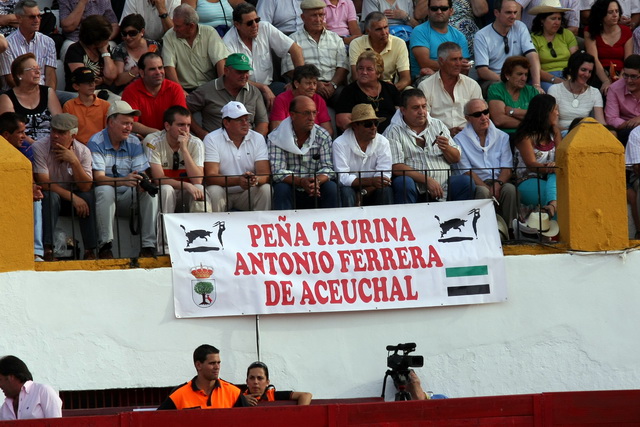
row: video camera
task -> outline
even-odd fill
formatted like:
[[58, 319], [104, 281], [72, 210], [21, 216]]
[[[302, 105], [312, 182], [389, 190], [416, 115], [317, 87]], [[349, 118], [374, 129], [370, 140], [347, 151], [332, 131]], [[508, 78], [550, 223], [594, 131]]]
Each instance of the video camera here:
[[[399, 390], [396, 394], [396, 400], [411, 400], [410, 395], [405, 390], [406, 386], [409, 382], [410, 368], [417, 367], [421, 367], [425, 364], [423, 356], [417, 355], [410, 355], [408, 354], [416, 350], [416, 343], [405, 343], [394, 346], [389, 344], [386, 348], [388, 352], [387, 361], [387, 367], [390, 369], [386, 372], [383, 384], [382, 397], [384, 397], [387, 376], [391, 376], [394, 382], [395, 387]], [[394, 354], [388, 354], [392, 352]]]
[[140, 172], [142, 179], [139, 184], [151, 197], [155, 197], [158, 192], [159, 191], [157, 186], [153, 184], [147, 174], [143, 172]]

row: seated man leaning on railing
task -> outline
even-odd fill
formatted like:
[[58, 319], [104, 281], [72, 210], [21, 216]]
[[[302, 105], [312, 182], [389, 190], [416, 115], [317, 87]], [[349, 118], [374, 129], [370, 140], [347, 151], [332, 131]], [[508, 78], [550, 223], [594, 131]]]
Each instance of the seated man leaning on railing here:
[[[93, 165], [93, 174], [96, 186], [95, 191], [97, 224], [98, 228], [99, 258], [113, 258], [112, 243], [114, 238], [113, 225], [116, 208], [119, 215], [131, 215], [131, 207], [139, 204], [140, 214], [142, 246], [140, 257], [155, 257], [158, 198], [143, 189], [141, 185], [149, 165], [140, 140], [131, 134], [135, 115], [140, 115], [139, 111], [131, 108], [129, 104], [123, 101], [114, 101], [107, 112], [107, 128], [91, 137], [88, 145], [92, 153]], [[131, 224], [137, 226], [136, 220]]]
[[[160, 213], [189, 212], [196, 209], [191, 209], [195, 201], [204, 201], [204, 193], [202, 184], [203, 178], [204, 151], [203, 142], [190, 133], [191, 117], [190, 111], [182, 106], [176, 105], [167, 109], [164, 113], [163, 122], [164, 130], [149, 134], [143, 141], [144, 150], [149, 162], [152, 177], [159, 185]], [[159, 227], [158, 235], [161, 240], [159, 247], [163, 248], [165, 241], [163, 227]]]
[[83, 259], [96, 259], [96, 237], [94, 196], [91, 191], [92, 183], [92, 162], [90, 150], [83, 144], [75, 139], [78, 132], [78, 119], [70, 114], [64, 113], [53, 116], [51, 123], [51, 132], [49, 136], [35, 142], [32, 146], [35, 159], [34, 172], [36, 181], [41, 185], [44, 196], [43, 207], [44, 261], [54, 261], [53, 236], [60, 212], [78, 217], [85, 250]]
[[264, 138], [261, 134], [251, 129], [251, 115], [242, 103], [235, 101], [231, 101], [222, 108], [222, 128], [209, 133], [204, 139], [205, 149], [205, 171], [207, 178], [207, 194], [214, 212], [220, 212], [234, 209], [246, 211], [251, 210], [271, 210], [271, 188], [269, 184], [270, 167], [267, 148]]
[[400, 106], [383, 135], [390, 141], [392, 157], [394, 179], [392, 184], [394, 193], [394, 203], [398, 204], [431, 201], [458, 200], [474, 199], [475, 185], [468, 176], [451, 175], [451, 166], [460, 160], [460, 149], [451, 137], [445, 123], [428, 115], [426, 99], [424, 93], [418, 89], [408, 89], [403, 92]]

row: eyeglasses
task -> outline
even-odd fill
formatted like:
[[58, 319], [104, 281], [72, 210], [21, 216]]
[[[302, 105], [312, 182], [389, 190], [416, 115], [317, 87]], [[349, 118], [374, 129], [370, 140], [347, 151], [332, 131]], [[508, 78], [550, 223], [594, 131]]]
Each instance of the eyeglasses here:
[[430, 11], [435, 12], [439, 11], [444, 12], [448, 11], [451, 8], [448, 6], [431, 6], [429, 7]]
[[172, 170], [178, 170], [180, 166], [180, 157], [178, 152], [174, 152], [173, 155], [173, 165]]
[[505, 54], [509, 54], [510, 50], [509, 41], [507, 37], [506, 36], [502, 36], [504, 45], [504, 48]]
[[378, 127], [378, 121], [374, 120], [368, 120], [366, 121], [359, 122], [360, 125], [366, 128]]
[[259, 17], [256, 18], [252, 20], [250, 20], [245, 23], [245, 25], [249, 27], [253, 26], [254, 22], [256, 25], [259, 24], [261, 22], [261, 18]]
[[112, 172], [113, 177], [116, 178], [120, 177], [120, 176], [118, 172], [117, 165], [114, 163], [111, 170]]
[[312, 117], [317, 115], [319, 113], [316, 111], [300, 111], [302, 112], [296, 111], [291, 111], [297, 114], [303, 115], [307, 117]]
[[553, 58], [557, 58], [557, 53], [554, 48], [552, 42], [548, 42], [547, 45], [547, 46], [550, 50], [550, 53]]
[[122, 37], [127, 37], [127, 36], [132, 38], [136, 36], [141, 32], [137, 30], [130, 30], [128, 31], [121, 31], [121, 33], [120, 33]]
[[472, 113], [470, 113], [467, 115], [475, 118], [478, 118], [482, 116], [483, 115], [489, 115], [489, 109], [485, 109], [485, 110], [479, 111]]
[[38, 66], [33, 66], [35, 67], [30, 67], [26, 68], [23, 70], [24, 72], [31, 71], [36, 71], [40, 72], [41, 70], [42, 69]]
[[37, 20], [42, 19], [42, 15], [38, 14], [39, 15], [21, 15], [24, 17], [33, 20]]
[[636, 74], [632, 75], [626, 73], [622, 73], [622, 78], [627, 80], [634, 81], [640, 78], [640, 74]]

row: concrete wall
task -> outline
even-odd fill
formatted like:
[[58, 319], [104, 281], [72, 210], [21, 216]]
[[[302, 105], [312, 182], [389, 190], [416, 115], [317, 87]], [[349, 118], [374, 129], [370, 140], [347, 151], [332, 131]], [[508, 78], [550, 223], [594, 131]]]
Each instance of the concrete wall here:
[[[640, 351], [637, 328], [640, 323], [640, 253], [622, 254], [510, 256], [506, 259], [509, 299], [506, 303], [418, 309], [327, 314], [262, 316], [259, 320], [261, 359], [270, 365], [272, 381], [278, 388], [311, 391], [318, 398], [379, 396], [386, 367], [386, 345], [410, 341], [417, 342], [417, 354], [425, 355], [425, 366], [419, 370], [425, 389], [455, 397], [576, 390], [640, 388], [640, 366], [637, 362]], [[242, 382], [247, 364], [257, 359], [255, 316], [177, 320], [174, 315], [170, 268], [103, 271], [31, 272], [0, 273], [0, 354], [14, 354], [26, 360], [36, 379], [63, 390], [176, 385], [195, 375], [190, 354], [200, 343], [210, 343], [222, 349], [222, 378]], [[389, 399], [395, 391], [390, 381], [386, 391]]]

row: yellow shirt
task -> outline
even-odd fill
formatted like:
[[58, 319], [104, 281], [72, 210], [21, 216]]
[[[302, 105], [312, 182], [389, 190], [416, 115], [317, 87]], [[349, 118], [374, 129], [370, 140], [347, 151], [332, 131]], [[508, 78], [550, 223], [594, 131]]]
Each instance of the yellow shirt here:
[[[399, 72], [410, 70], [409, 57], [406, 43], [401, 39], [395, 36], [390, 35], [387, 45], [380, 54], [384, 61], [384, 73], [382, 79], [394, 84]], [[364, 35], [351, 41], [349, 48], [349, 53], [350, 65], [355, 66], [358, 58], [361, 53], [368, 49], [373, 49], [369, 41], [369, 35]]]

